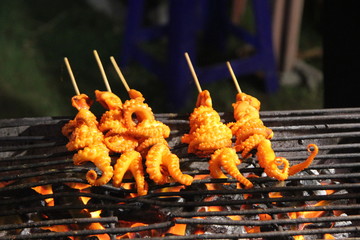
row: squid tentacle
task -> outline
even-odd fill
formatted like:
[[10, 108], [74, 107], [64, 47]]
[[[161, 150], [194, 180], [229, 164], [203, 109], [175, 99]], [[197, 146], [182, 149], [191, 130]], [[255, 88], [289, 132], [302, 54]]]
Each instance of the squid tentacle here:
[[179, 158], [174, 154], [172, 154], [168, 146], [162, 143], [157, 143], [151, 147], [147, 155], [145, 164], [147, 168], [146, 170], [149, 175], [149, 178], [153, 180], [157, 184], [164, 184], [169, 182], [169, 175], [176, 181], [182, 184], [186, 185], [190, 185], [193, 179], [192, 176], [182, 173], [180, 169]]
[[148, 153], [146, 157], [145, 166], [146, 164], [146, 171], [149, 175], [150, 179], [151, 179], [157, 184], [164, 184], [168, 182], [168, 176], [161, 171], [161, 166], [163, 157], [167, 154], [168, 154], [168, 149], [166, 145], [160, 144], [154, 144], [156, 145], [152, 146]]
[[91, 185], [98, 186], [103, 185], [109, 182], [113, 175], [113, 168], [111, 165], [111, 159], [108, 154], [106, 147], [99, 144], [91, 147], [87, 147], [83, 149], [78, 151], [78, 153], [74, 154], [73, 159], [75, 165], [79, 165], [85, 162], [89, 161], [93, 163], [102, 173], [101, 177], [98, 178], [98, 174], [93, 170], [89, 170], [86, 175], [86, 179]]
[[146, 156], [146, 151], [152, 146], [158, 143], [161, 143], [166, 145], [167, 147], [168, 145], [168, 144], [166, 140], [164, 138], [160, 137], [156, 137], [152, 138], [148, 138], [142, 141], [136, 149], [139, 152], [144, 156]]
[[227, 176], [221, 171], [221, 167], [231, 176], [236, 179], [239, 183], [243, 184], [246, 188], [250, 188], [254, 185], [246, 178], [241, 174], [237, 166], [241, 163], [241, 162], [236, 153], [235, 149], [231, 148], [223, 148], [216, 150], [211, 156], [211, 160], [209, 161], [209, 165], [210, 175], [215, 178], [227, 178]]
[[193, 181], [193, 177], [189, 175], [181, 173], [180, 167], [179, 158], [174, 154], [170, 154], [166, 156], [166, 160], [164, 163], [164, 164], [167, 168], [168, 171], [170, 175], [175, 181], [188, 186], [189, 184], [190, 186]]
[[259, 164], [263, 169], [264, 167], [264, 172], [270, 177], [272, 177], [282, 181], [288, 178], [289, 162], [284, 158], [280, 157], [276, 157], [276, 156], [271, 146], [271, 144], [270, 140], [266, 139], [266, 140], [261, 141], [257, 148], [257, 155], [256, 153], [259, 163]]
[[146, 195], [148, 190], [147, 187], [147, 183], [145, 182], [143, 166], [142, 165], [142, 159], [141, 154], [134, 150], [130, 151], [128, 151], [123, 153], [117, 160], [116, 164], [114, 166], [113, 185], [118, 188], [121, 184], [123, 180], [123, 178], [126, 172], [130, 170], [135, 180], [137, 188], [137, 191], [139, 195]]
[[292, 166], [289, 169], [289, 174], [290, 176], [295, 174], [301, 171], [310, 166], [313, 160], [318, 153], [318, 149], [317, 145], [313, 144], [309, 144], [307, 147], [308, 152], [310, 152], [311, 153], [309, 157], [303, 162]]
[[111, 151], [119, 153], [132, 150], [136, 148], [138, 145], [138, 141], [134, 138], [125, 134], [117, 134], [112, 132], [112, 130], [105, 135], [104, 142], [105, 144]]
[[123, 115], [125, 123], [125, 126], [130, 129], [136, 127], [137, 123], [133, 120], [133, 114], [135, 114], [137, 118], [138, 121], [141, 122], [146, 119], [150, 120], [154, 120], [155, 118], [153, 114], [152, 110], [147, 104], [135, 99], [131, 99], [124, 102], [123, 107]]

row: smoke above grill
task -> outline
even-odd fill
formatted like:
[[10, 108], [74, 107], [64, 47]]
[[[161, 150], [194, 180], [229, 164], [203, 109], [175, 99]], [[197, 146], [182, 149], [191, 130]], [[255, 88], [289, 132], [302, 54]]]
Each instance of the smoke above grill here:
[[[140, 239], [148, 237], [155, 239], [336, 239], [359, 238], [360, 223], [360, 170], [360, 109], [356, 108], [334, 109], [260, 112], [263, 122], [274, 131], [273, 148], [277, 155], [286, 157], [292, 165], [303, 161], [309, 155], [305, 147], [312, 142], [319, 146], [319, 153], [310, 167], [282, 182], [267, 177], [259, 166], [255, 157], [244, 160], [238, 169], [254, 183], [254, 188], [240, 190], [235, 179], [214, 179], [209, 177], [208, 158], [200, 158], [187, 153], [187, 146], [180, 142], [180, 137], [189, 130], [188, 115], [170, 114], [157, 114], [156, 118], [171, 127], [169, 142], [172, 151], [180, 158], [181, 168], [184, 173], [194, 176], [195, 180], [192, 185], [187, 187], [174, 183], [159, 185], [154, 184], [149, 180], [149, 192], [146, 196], [137, 197], [133, 179], [125, 179], [125, 187], [118, 188], [109, 184], [97, 187], [88, 185], [85, 176], [87, 171], [95, 167], [89, 163], [79, 166], [73, 165], [72, 157], [73, 153], [66, 150], [67, 139], [61, 135], [61, 127], [71, 119], [67, 117], [54, 117], [11, 119], [0, 120], [0, 239], [120, 239], [125, 238]], [[230, 113], [220, 113], [224, 122], [233, 121]]]

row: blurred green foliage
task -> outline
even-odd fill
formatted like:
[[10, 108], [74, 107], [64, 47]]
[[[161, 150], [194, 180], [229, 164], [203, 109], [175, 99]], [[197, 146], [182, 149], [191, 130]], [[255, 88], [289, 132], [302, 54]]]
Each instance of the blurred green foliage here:
[[[63, 0], [59, 1], [34, 0], [30, 1], [22, 0], [5, 0], [0, 2], [0, 110], [0, 118], [34, 117], [43, 116], [64, 116], [73, 115], [77, 112], [71, 106], [70, 99], [75, 93], [70, 81], [69, 76], [63, 61], [63, 57], [68, 57], [80, 90], [93, 98], [95, 89], [106, 90], [93, 54], [94, 48], [98, 51], [113, 91], [119, 95], [122, 100], [128, 97], [109, 60], [110, 56], [119, 56], [124, 26], [123, 17], [116, 20], [110, 18], [92, 8], [84, 1]], [[322, 89], [311, 90], [305, 85], [290, 87], [283, 87], [276, 94], [268, 95], [263, 90], [261, 78], [251, 76], [238, 79], [244, 92], [257, 96], [262, 103], [262, 110], [268, 110], [322, 108]], [[148, 104], [152, 107], [154, 112], [165, 112], [170, 110], [166, 108], [165, 90], [159, 79], [134, 62], [128, 67], [122, 70], [130, 86], [144, 93]], [[235, 99], [235, 89], [230, 79], [223, 80], [204, 85], [202, 89], [207, 89], [211, 92], [215, 109], [219, 111], [231, 111], [231, 104]], [[192, 98], [187, 100], [187, 105], [180, 111], [191, 112], [196, 98], [195, 86]], [[163, 53], [162, 43], [151, 45], [153, 52]], [[97, 114], [103, 111], [96, 103], [92, 109]]]

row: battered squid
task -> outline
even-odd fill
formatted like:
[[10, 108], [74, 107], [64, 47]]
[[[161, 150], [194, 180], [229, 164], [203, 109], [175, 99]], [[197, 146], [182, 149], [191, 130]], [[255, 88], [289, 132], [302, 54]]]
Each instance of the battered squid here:
[[131, 136], [137, 139], [138, 145], [135, 150], [139, 151], [145, 157], [149, 148], [157, 143], [167, 143], [165, 138], [169, 137], [170, 133], [170, 128], [162, 122], [156, 120], [151, 108], [145, 103], [144, 104], [145, 99], [142, 94], [138, 91], [131, 88], [128, 92], [131, 99], [124, 102], [123, 107], [123, 114], [125, 127], [127, 128], [127, 133]]
[[193, 178], [192, 176], [185, 174], [181, 173], [179, 162], [179, 158], [174, 154], [170, 151], [167, 145], [160, 143], [156, 143], [158, 144], [153, 145], [149, 151], [146, 157], [146, 161], [145, 163], [146, 167], [146, 171], [149, 175], [149, 178], [153, 180], [157, 184], [161, 185], [167, 183], [171, 181], [170, 177], [174, 179], [175, 181], [185, 185], [191, 185]]
[[123, 177], [126, 172], [131, 172], [135, 180], [138, 194], [143, 195], [147, 194], [148, 186], [145, 180], [143, 167], [142, 158], [139, 152], [135, 151], [135, 148], [139, 145], [137, 137], [130, 133], [125, 125], [123, 105], [119, 97], [110, 92], [104, 92], [96, 90], [95, 93], [98, 101], [108, 110], [102, 115], [99, 128], [105, 133], [104, 141], [109, 150], [117, 153], [121, 153], [121, 155], [116, 161], [114, 168], [112, 182], [114, 186], [119, 187], [122, 185]]
[[172, 154], [165, 138], [168, 138], [170, 134], [170, 128], [162, 122], [156, 120], [151, 108], [144, 102], [145, 100], [143, 96], [140, 92], [130, 88], [128, 92], [131, 99], [124, 102], [123, 107], [123, 114], [125, 126], [129, 135], [137, 139], [139, 145], [135, 148], [145, 159], [146, 172], [149, 174], [149, 178], [153, 180], [157, 184], [163, 184], [169, 182], [171, 178], [177, 182], [186, 185], [190, 185], [194, 179], [189, 175], [183, 174], [180, 169], [179, 158], [174, 154]]
[[100, 142], [98, 142], [78, 151], [73, 157], [74, 165], [80, 165], [86, 162], [92, 162], [102, 173], [100, 178], [95, 170], [89, 170], [86, 175], [86, 178], [89, 183], [94, 186], [100, 186], [105, 184], [109, 182], [113, 175], [113, 168], [111, 165], [111, 159], [109, 156], [109, 151], [105, 145]]
[[131, 172], [134, 178], [136, 183], [137, 191], [138, 195], [146, 195], [148, 191], [148, 185], [146, 181], [145, 180], [143, 166], [142, 161], [142, 157], [139, 152], [138, 152], [134, 150], [130, 151], [125, 152], [118, 158], [114, 168], [113, 186], [120, 187], [123, 180], [123, 178], [126, 172]]
[[210, 156], [209, 165], [210, 175], [214, 178], [227, 178], [223, 171], [227, 172], [231, 176], [239, 181], [239, 183], [243, 185], [248, 189], [254, 185], [242, 175], [237, 167], [241, 162], [232, 146], [232, 132], [229, 127], [222, 123], [219, 115], [212, 107], [212, 102], [210, 94], [207, 90], [205, 90], [199, 93], [195, 109], [189, 118], [190, 130], [188, 134], [183, 135], [181, 141], [188, 144], [188, 153], [193, 153], [199, 156], [204, 157]]
[[250, 156], [250, 151], [257, 149], [256, 155], [260, 165], [268, 176], [282, 181], [287, 179], [289, 175], [293, 175], [306, 168], [311, 164], [318, 152], [318, 147], [314, 144], [308, 145], [308, 151], [312, 153], [310, 155], [305, 162], [290, 167], [287, 159], [282, 157], [277, 157], [272, 148], [270, 139], [273, 137], [273, 133], [271, 129], [267, 128], [260, 119], [259, 109], [260, 111], [260, 101], [253, 97], [241, 92], [236, 95], [236, 103], [233, 104], [235, 122], [228, 124], [236, 138], [235, 147], [236, 151], [241, 152], [242, 157], [246, 158]]
[[97, 101], [107, 110], [102, 116], [99, 124], [99, 128], [105, 135], [104, 142], [109, 149], [113, 152], [120, 153], [134, 149], [138, 146], [138, 142], [136, 138], [128, 134], [128, 129], [125, 125], [125, 122], [123, 117], [122, 102], [118, 96], [111, 92], [103, 91], [96, 90], [95, 93]]
[[211, 156], [211, 158], [209, 162], [209, 166], [210, 174], [213, 178], [227, 178], [227, 176], [223, 173], [222, 169], [224, 170], [241, 184], [242, 184], [246, 187], [244, 188], [249, 188], [253, 187], [253, 184], [245, 177], [241, 174], [237, 166], [237, 165], [241, 164], [241, 162], [236, 153], [235, 149], [231, 148], [223, 148], [216, 150]]
[[188, 153], [193, 153], [199, 156], [203, 157], [208, 156], [218, 149], [225, 147], [231, 147], [232, 143], [232, 132], [226, 125], [222, 123], [219, 115], [212, 107], [212, 103], [211, 99], [210, 94], [207, 90], [203, 90], [198, 96], [196, 107], [193, 112], [189, 117], [190, 129], [189, 133], [182, 136], [181, 141], [185, 143], [189, 144], [188, 149]]
[[94, 114], [89, 110], [93, 101], [85, 94], [82, 94], [72, 97], [72, 104], [78, 111], [78, 112], [74, 119], [69, 121], [68, 123], [63, 126], [62, 131], [63, 135], [67, 137], [69, 141], [66, 146], [69, 151], [73, 151], [77, 150], [78, 152], [74, 154], [73, 159], [75, 166], [90, 161], [102, 172], [101, 177], [98, 178], [98, 174], [93, 170], [89, 170], [86, 175], [87, 181], [92, 185], [96, 186], [103, 185], [110, 181], [110, 180], [113, 175], [113, 169], [111, 165], [111, 161], [108, 150], [104, 143], [104, 136], [98, 128], [98, 123]]

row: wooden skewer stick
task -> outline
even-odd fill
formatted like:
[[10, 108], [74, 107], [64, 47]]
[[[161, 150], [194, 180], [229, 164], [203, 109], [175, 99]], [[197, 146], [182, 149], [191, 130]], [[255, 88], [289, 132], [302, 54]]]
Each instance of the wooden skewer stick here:
[[199, 93], [203, 92], [201, 87], [198, 79], [193, 66], [189, 56], [187, 52], [185, 52], [185, 57], [189, 66], [190, 70], [194, 80]]
[[76, 82], [71, 68], [67, 57], [65, 57], [64, 60], [66, 66], [70, 76], [73, 86], [75, 90], [76, 95], [80, 95], [80, 92]]
[[236, 77], [231, 66], [229, 61], [226, 62], [226, 63], [228, 67], [230, 73], [236, 88], [239, 94], [240, 93], [242, 92]]
[[110, 59], [114, 67], [122, 82], [128, 92], [130, 91], [130, 88], [127, 83], [124, 76], [123, 75], [117, 63], [116, 62], [115, 58], [112, 56], [111, 55]]
[[93, 50], [93, 52], [95, 56], [97, 62], [101, 72], [105, 85], [108, 92], [112, 92], [106, 75], [101, 61], [99, 56], [96, 50]]

